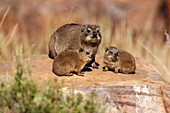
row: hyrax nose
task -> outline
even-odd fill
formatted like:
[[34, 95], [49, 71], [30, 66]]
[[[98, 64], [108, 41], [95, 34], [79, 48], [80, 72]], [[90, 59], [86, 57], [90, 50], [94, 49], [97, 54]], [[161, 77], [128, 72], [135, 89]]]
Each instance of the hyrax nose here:
[[97, 37], [97, 33], [95, 32], [93, 32], [93, 37]]

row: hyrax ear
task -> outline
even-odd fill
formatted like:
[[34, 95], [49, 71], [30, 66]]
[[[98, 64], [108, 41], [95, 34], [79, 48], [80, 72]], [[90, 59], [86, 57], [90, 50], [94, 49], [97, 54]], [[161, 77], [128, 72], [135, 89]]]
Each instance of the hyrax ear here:
[[108, 51], [108, 47], [106, 47], [105, 50], [106, 53]]
[[80, 47], [79, 50], [79, 52], [83, 52], [83, 48]]
[[97, 29], [100, 31], [101, 28], [98, 24]]
[[118, 55], [118, 50], [115, 54], [115, 57], [119, 56]]
[[82, 25], [81, 28], [81, 32], [85, 32], [84, 31], [86, 27], [86, 25]]

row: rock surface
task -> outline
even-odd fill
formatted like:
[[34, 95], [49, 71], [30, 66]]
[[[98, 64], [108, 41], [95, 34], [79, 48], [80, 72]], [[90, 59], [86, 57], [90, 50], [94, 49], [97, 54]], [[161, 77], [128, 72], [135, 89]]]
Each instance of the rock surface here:
[[[133, 113], [166, 113], [170, 112], [170, 97], [169, 99], [170, 91], [170, 84], [162, 79], [161, 75], [153, 65], [144, 60], [140, 58], [136, 58], [136, 66], [137, 66], [135, 74], [128, 74], [114, 73], [109, 71], [104, 73], [102, 70], [103, 63], [102, 62], [103, 58], [97, 55], [97, 62], [100, 64], [99, 69], [92, 69], [84, 72], [84, 76], [78, 76], [74, 74], [73, 76], [58, 76], [52, 73], [52, 64], [53, 60], [46, 55], [42, 55], [35, 57], [31, 58], [32, 72], [31, 76], [36, 79], [37, 83], [43, 80], [47, 80], [50, 78], [57, 78], [60, 82], [63, 78], [65, 86], [71, 86], [73, 78], [74, 79], [75, 89], [87, 93], [95, 89], [97, 98], [102, 98], [107, 106], [107, 112], [120, 113], [130, 112]], [[8, 71], [12, 74], [12, 64], [7, 64], [0, 67], [0, 73], [4, 73]], [[24, 59], [26, 63], [29, 59]]]

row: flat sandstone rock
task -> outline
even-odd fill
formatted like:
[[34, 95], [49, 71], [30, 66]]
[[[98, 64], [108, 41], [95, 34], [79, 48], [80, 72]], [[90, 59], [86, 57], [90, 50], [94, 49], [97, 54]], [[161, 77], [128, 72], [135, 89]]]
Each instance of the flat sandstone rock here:
[[[106, 112], [110, 113], [121, 113], [125, 112], [138, 113], [166, 113], [170, 112], [170, 84], [164, 80], [163, 80], [161, 75], [156, 68], [156, 67], [149, 63], [145, 60], [140, 58], [136, 58], [136, 66], [137, 66], [135, 74], [128, 74], [116, 73], [109, 71], [106, 72], [102, 71], [103, 63], [103, 58], [97, 55], [97, 62], [100, 64], [99, 69], [93, 69], [89, 68], [88, 70], [84, 71], [84, 76], [79, 76], [75, 74], [72, 76], [58, 76], [52, 73], [52, 66], [53, 60], [46, 55], [40, 55], [42, 56], [32, 57], [31, 60], [32, 68], [32, 72], [31, 76], [36, 79], [37, 83], [43, 80], [47, 80], [51, 78], [57, 78], [60, 82], [63, 78], [65, 86], [71, 86], [73, 80], [76, 90], [83, 91], [85, 94], [95, 89], [96, 93], [96, 98], [104, 100], [105, 105], [107, 105]], [[0, 67], [0, 73], [4, 73], [8, 72], [12, 74], [12, 64], [9, 63]], [[28, 58], [23, 61], [28, 62]], [[0, 76], [4, 76], [2, 74]]]

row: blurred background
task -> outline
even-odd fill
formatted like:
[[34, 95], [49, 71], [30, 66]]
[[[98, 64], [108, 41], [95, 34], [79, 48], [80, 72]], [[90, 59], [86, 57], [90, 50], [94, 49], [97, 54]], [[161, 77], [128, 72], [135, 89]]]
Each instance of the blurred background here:
[[13, 61], [13, 59], [16, 47], [22, 46], [23, 52], [23, 57], [30, 57], [48, 53], [48, 44], [51, 34], [59, 27], [64, 24], [73, 22], [83, 24], [97, 24], [101, 26], [101, 32], [103, 37], [102, 42], [99, 49], [98, 54], [103, 55], [104, 49], [107, 46], [113, 45], [125, 50], [129, 52], [136, 57], [140, 57], [145, 59], [151, 63], [156, 66], [165, 79], [170, 81], [170, 41], [168, 31], [170, 32], [170, 0], [0, 0], [0, 65]]

